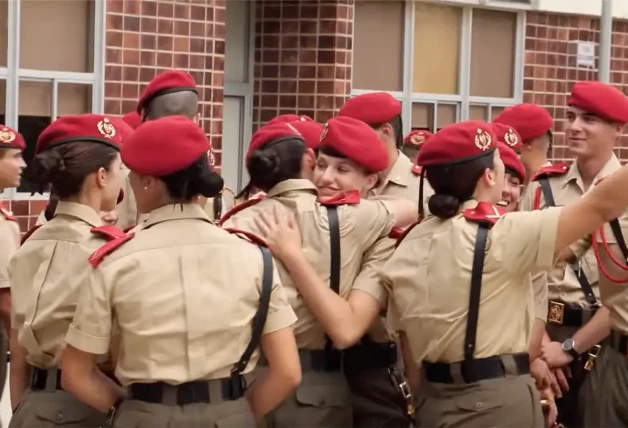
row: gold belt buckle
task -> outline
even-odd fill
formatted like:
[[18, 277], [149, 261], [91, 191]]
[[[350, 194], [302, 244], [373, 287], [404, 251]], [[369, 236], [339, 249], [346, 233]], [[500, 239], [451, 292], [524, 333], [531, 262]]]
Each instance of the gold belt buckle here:
[[595, 362], [595, 361], [599, 354], [601, 347], [598, 343], [589, 350], [588, 354], [588, 358], [584, 366], [584, 370], [591, 371]]
[[551, 301], [549, 302], [548, 321], [550, 323], [562, 325], [564, 320], [564, 304], [559, 302]]

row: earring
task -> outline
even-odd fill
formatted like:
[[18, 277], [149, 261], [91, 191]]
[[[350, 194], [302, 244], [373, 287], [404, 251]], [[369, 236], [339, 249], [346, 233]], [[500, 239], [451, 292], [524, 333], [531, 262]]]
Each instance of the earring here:
[[144, 190], [147, 190], [148, 188], [148, 186], [146, 186], [145, 185]]

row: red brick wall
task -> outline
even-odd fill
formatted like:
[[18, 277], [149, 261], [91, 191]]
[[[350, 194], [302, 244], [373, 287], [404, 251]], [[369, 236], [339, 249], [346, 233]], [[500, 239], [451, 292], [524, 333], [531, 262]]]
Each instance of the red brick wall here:
[[254, 124], [259, 125], [280, 114], [289, 113], [305, 114], [320, 122], [324, 122], [331, 117], [349, 96], [351, 81], [351, 62], [353, 23], [353, 0], [326, 1], [322, 0], [283, 1], [271, 0], [257, 0], [255, 38]]
[[[597, 80], [597, 69], [576, 68], [576, 41], [593, 41], [599, 43], [600, 22], [598, 18], [540, 13], [528, 13], [525, 44], [524, 101], [544, 106], [555, 119], [555, 136], [553, 152], [553, 158], [557, 160], [567, 160], [571, 158], [566, 149], [565, 137], [566, 105], [567, 97], [573, 84], [580, 80]], [[628, 21], [614, 20], [611, 72], [611, 82], [628, 95]], [[616, 153], [623, 160], [628, 160], [628, 135], [624, 135], [617, 147]]]

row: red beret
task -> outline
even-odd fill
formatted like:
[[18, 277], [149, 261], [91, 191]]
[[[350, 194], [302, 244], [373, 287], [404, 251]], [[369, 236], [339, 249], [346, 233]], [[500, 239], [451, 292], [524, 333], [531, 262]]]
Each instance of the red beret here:
[[277, 116], [266, 123], [266, 125], [273, 124], [278, 122], [283, 123], [291, 123], [296, 121], [311, 122], [315, 122], [309, 116], [305, 115], [301, 115], [301, 116], [293, 114], [285, 114]]
[[283, 122], [276, 122], [274, 123], [265, 125], [261, 127], [252, 135], [247, 154], [245, 159], [248, 159], [252, 152], [269, 143], [276, 143], [291, 139], [296, 139], [304, 141], [304, 138], [295, 127], [291, 124]]
[[189, 166], [210, 150], [210, 145], [204, 132], [194, 121], [182, 116], [168, 116], [143, 123], [130, 137], [121, 148], [121, 155], [123, 163], [131, 170], [141, 175], [157, 177], [163, 177], [184, 169]]
[[552, 129], [553, 121], [548, 111], [539, 105], [523, 103], [512, 106], [506, 107], [492, 122], [512, 126], [520, 135], [523, 143], [542, 136]]
[[466, 121], [443, 127], [428, 141], [422, 146], [417, 162], [418, 166], [449, 165], [472, 160], [493, 152], [497, 146], [497, 138], [493, 130], [491, 125], [480, 121]]
[[341, 116], [330, 119], [325, 125], [318, 146], [322, 148], [327, 147], [341, 154], [372, 173], [377, 173], [385, 170], [388, 166], [388, 154], [383, 144], [374, 130], [365, 123], [359, 120], [344, 116]]
[[404, 143], [408, 145], [419, 147], [432, 137], [434, 135], [430, 132], [425, 130], [412, 130], [404, 139]]
[[[59, 145], [74, 142], [91, 142], [104, 144], [119, 150], [123, 139], [123, 134], [118, 127], [122, 121], [118, 119], [96, 114], [80, 114], [60, 117], [43, 130], [37, 141], [35, 153], [40, 153], [43, 151]], [[114, 124], [115, 120], [119, 125]]]
[[8, 148], [24, 150], [26, 146], [23, 138], [21, 134], [14, 130], [4, 125], [0, 125], [0, 148]]
[[611, 85], [595, 81], [582, 81], [574, 83], [568, 100], [568, 105], [579, 108], [587, 112], [609, 121], [623, 124], [628, 123], [628, 99], [623, 92]]
[[492, 123], [491, 125], [499, 143], [503, 143], [519, 154], [521, 151], [522, 143], [522, 139], [521, 137], [514, 127], [507, 125], [499, 123]]
[[109, 116], [108, 118], [115, 127], [120, 134], [121, 140], [121, 144], [134, 132], [134, 128], [133, 128], [122, 118], [117, 117], [113, 116]]
[[290, 123], [302, 136], [308, 149], [315, 149], [318, 145], [323, 128], [321, 124], [311, 121], [305, 121], [299, 120]]
[[122, 116], [122, 120], [133, 129], [136, 129], [141, 123], [141, 118], [139, 114], [135, 111], [132, 111]]
[[197, 93], [196, 84], [194, 78], [190, 74], [176, 70], [169, 70], [159, 74], [152, 79], [143, 91], [138, 102], [137, 112], [141, 113], [144, 107], [157, 96], [182, 91], [191, 91]]
[[339, 111], [338, 116], [347, 116], [364, 122], [370, 125], [376, 125], [389, 122], [397, 116], [401, 115], [401, 103], [389, 94], [384, 92], [376, 92], [356, 96], [346, 101]]
[[506, 168], [516, 173], [518, 177], [522, 182], [525, 181], [525, 170], [516, 152], [511, 148], [502, 142], [498, 142], [498, 148], [500, 155], [505, 167]]

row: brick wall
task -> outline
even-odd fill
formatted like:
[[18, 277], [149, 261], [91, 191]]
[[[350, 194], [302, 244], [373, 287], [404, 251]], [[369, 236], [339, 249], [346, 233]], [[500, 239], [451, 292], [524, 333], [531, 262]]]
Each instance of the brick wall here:
[[[555, 119], [555, 136], [553, 154], [554, 160], [569, 160], [570, 156], [566, 149], [565, 135], [566, 107], [567, 97], [573, 84], [580, 80], [597, 80], [597, 69], [576, 67], [576, 41], [591, 41], [599, 43], [600, 23], [598, 18], [540, 13], [528, 13], [525, 44], [524, 101], [544, 106]], [[628, 21], [615, 21], [613, 27], [612, 61], [611, 66], [611, 82], [628, 95]], [[617, 153], [621, 160], [628, 160], [628, 135], [624, 135], [617, 147]]]
[[351, 62], [353, 23], [353, 0], [304, 0], [298, 1], [256, 0], [254, 106], [253, 123], [259, 125], [280, 114], [289, 113], [305, 114], [323, 123], [334, 114], [349, 96], [351, 81]]
[[105, 114], [121, 115], [135, 109], [140, 92], [148, 81], [161, 71], [174, 68], [187, 71], [194, 76], [198, 87], [201, 109], [202, 125], [217, 152], [216, 157], [220, 162], [222, 123], [223, 80], [225, 44], [226, 0], [159, 0], [107, 0], [105, 79]]

